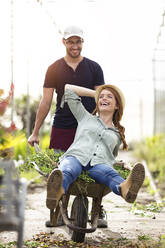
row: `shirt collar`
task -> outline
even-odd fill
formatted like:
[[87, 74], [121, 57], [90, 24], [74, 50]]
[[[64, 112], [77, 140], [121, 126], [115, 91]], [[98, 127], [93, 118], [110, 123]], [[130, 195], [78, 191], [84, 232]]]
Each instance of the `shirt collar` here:
[[98, 120], [99, 121], [100, 121], [102, 125], [103, 125], [106, 130], [111, 130], [115, 131], [119, 133], [118, 129], [114, 126], [115, 127], [112, 127], [108, 128], [99, 116], [96, 116]]

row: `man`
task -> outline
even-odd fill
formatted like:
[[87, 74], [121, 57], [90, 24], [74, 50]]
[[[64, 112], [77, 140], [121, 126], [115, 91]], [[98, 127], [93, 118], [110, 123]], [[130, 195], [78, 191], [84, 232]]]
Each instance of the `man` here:
[[[65, 84], [72, 84], [92, 89], [96, 89], [100, 85], [104, 84], [104, 79], [103, 72], [99, 64], [81, 55], [81, 51], [83, 46], [84, 39], [83, 38], [83, 30], [76, 26], [68, 26], [64, 31], [63, 37], [62, 41], [66, 49], [66, 55], [62, 58], [56, 61], [48, 67], [45, 78], [43, 89], [43, 96], [40, 103], [37, 113], [36, 118], [34, 129], [32, 134], [28, 140], [29, 144], [33, 146], [34, 142], [39, 143], [39, 130], [49, 111], [52, 101], [54, 90], [55, 90], [57, 94], [57, 98], [56, 109], [53, 122], [50, 140], [50, 144], [49, 148], [53, 148], [57, 152], [62, 151], [66, 151], [73, 142], [77, 126], [77, 122], [66, 103], [62, 109], [60, 106], [62, 97], [64, 93], [64, 88]], [[82, 102], [85, 107], [90, 113], [94, 110], [95, 106], [95, 102], [93, 98], [87, 97], [82, 97]], [[100, 217], [98, 223], [98, 227], [107, 227], [107, 221], [104, 219], [105, 215], [102, 208], [100, 211]]]

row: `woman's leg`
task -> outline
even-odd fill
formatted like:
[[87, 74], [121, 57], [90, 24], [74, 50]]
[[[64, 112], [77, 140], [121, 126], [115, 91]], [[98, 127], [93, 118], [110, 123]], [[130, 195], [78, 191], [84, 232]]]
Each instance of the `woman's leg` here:
[[69, 156], [65, 158], [60, 162], [60, 163], [58, 167], [62, 172], [63, 176], [63, 187], [66, 193], [71, 183], [72, 184], [74, 182], [81, 173], [82, 171], [82, 166], [80, 162], [74, 157], [73, 156]]
[[115, 194], [120, 195], [121, 195], [121, 192], [120, 185], [124, 180], [115, 169], [105, 164], [99, 164], [92, 167], [91, 165], [88, 169], [89, 173], [89, 176], [95, 180], [97, 182], [101, 184], [103, 184], [109, 187]]
[[49, 209], [55, 209], [57, 205], [59, 200], [61, 199], [62, 195], [66, 193], [70, 184], [74, 182], [81, 173], [82, 169], [82, 167], [78, 160], [74, 157], [67, 157], [63, 159], [58, 167], [58, 169], [54, 169], [50, 174], [48, 178], [47, 187], [47, 195], [46, 204]]
[[140, 163], [136, 163], [130, 173], [126, 180], [125, 180], [121, 177], [120, 176], [118, 172], [112, 168], [104, 164], [99, 164], [89, 168], [89, 175], [99, 183], [106, 185], [116, 194], [121, 195], [127, 202], [132, 203], [135, 201], [139, 190], [143, 183], [145, 176], [145, 171], [144, 166]]

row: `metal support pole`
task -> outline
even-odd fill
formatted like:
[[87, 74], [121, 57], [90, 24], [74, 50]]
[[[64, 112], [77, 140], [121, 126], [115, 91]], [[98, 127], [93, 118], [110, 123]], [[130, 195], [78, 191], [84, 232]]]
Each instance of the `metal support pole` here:
[[[30, 135], [30, 106], [29, 91], [29, 59], [27, 62], [27, 96], [26, 100], [27, 104], [26, 107], [27, 105], [26, 114], [27, 112], [26, 117], [26, 131], [27, 139]], [[27, 154], [29, 154], [29, 147], [27, 143]]]
[[157, 102], [156, 95], [156, 81], [155, 68], [155, 64], [156, 60], [155, 55], [155, 48], [154, 51], [152, 62], [152, 66], [153, 82], [153, 93], [154, 97], [153, 110], [153, 117], [154, 115], [153, 119], [154, 117], [153, 124], [154, 122], [153, 127], [153, 135], [157, 134], [156, 133], [156, 100]]
[[[11, 13], [10, 17], [11, 23], [11, 84], [13, 84], [13, 61], [14, 45], [14, 4], [13, 0], [11, 0]], [[11, 98], [11, 123], [13, 123], [14, 106], [14, 105], [14, 92]]]

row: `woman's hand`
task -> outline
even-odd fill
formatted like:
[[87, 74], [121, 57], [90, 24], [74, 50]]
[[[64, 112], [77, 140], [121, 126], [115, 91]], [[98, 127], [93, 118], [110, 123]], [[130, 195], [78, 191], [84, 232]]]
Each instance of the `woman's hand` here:
[[65, 86], [65, 90], [72, 90], [79, 96], [95, 97], [95, 90], [90, 89], [83, 87], [75, 85], [67, 84]]
[[126, 163], [122, 160], [116, 160], [116, 161], [115, 165], [118, 166], [123, 167], [123, 168], [131, 171], [132, 169], [132, 167], [128, 164], [130, 163]]
[[124, 163], [123, 168], [124, 166], [124, 169], [130, 170], [131, 172], [132, 168], [129, 164]]

